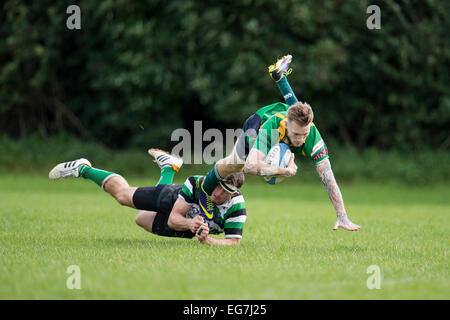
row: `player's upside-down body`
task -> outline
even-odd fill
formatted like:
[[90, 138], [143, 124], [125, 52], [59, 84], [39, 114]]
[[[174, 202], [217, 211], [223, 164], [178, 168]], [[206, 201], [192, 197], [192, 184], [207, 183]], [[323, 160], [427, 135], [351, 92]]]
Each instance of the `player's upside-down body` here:
[[[288, 82], [287, 77], [291, 72], [290, 64], [293, 56], [288, 55], [283, 57], [269, 67], [269, 74], [276, 82], [286, 103], [275, 103], [261, 108], [244, 122], [243, 129], [244, 133], [240, 136], [230, 155], [216, 162], [215, 166], [207, 175], [201, 188], [209, 195], [222, 178], [232, 173], [243, 171], [248, 174], [263, 176], [279, 176], [290, 177], [296, 174], [297, 168], [294, 162], [294, 155], [307, 157], [312, 160], [321, 179], [328, 193], [337, 217], [333, 230], [340, 228], [353, 231], [361, 228], [349, 220], [345, 209], [342, 195], [333, 173], [326, 145], [313, 121], [313, 111], [309, 104], [299, 102], [296, 96]], [[293, 154], [290, 162], [287, 168], [273, 167], [263, 161], [271, 147], [278, 142], [284, 142], [289, 146]]]

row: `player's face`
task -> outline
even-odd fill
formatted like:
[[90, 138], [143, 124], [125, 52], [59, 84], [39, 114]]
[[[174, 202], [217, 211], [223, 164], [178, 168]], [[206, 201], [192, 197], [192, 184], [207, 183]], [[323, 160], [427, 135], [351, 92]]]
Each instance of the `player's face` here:
[[226, 191], [219, 185], [214, 189], [214, 190], [211, 196], [211, 200], [217, 205], [223, 204], [225, 202], [231, 198], [231, 194]]
[[294, 121], [291, 122], [287, 121], [286, 124], [287, 131], [287, 135], [292, 145], [296, 147], [299, 147], [303, 145], [310, 131], [311, 124], [310, 124], [306, 126], [302, 126], [297, 123]]

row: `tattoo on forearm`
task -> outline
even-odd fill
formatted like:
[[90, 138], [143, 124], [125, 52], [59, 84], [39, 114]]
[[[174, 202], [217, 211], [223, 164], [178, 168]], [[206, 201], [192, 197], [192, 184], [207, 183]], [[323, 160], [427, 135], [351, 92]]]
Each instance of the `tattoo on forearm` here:
[[328, 193], [330, 199], [335, 209], [337, 217], [342, 217], [346, 216], [346, 213], [344, 205], [343, 198], [334, 176], [329, 159], [325, 159], [319, 163], [316, 167], [318, 173]]
[[278, 168], [270, 166], [265, 166], [267, 167], [262, 167], [257, 171], [259, 171], [258, 175], [263, 176], [269, 176], [278, 174]]
[[244, 170], [245, 173], [250, 174], [261, 176], [269, 176], [278, 174], [278, 168], [268, 165], [264, 166], [258, 165], [251, 163], [246, 163]]

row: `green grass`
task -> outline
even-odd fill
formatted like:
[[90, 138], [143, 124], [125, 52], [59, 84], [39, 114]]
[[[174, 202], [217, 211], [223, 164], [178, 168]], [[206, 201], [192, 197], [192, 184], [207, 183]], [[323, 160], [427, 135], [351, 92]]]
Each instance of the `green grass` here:
[[[293, 179], [276, 186], [267, 185], [258, 178], [251, 178], [242, 190], [247, 200], [248, 216], [241, 247], [211, 247], [199, 244], [196, 240], [165, 238], [149, 234], [134, 224], [135, 210], [119, 206], [112, 198], [91, 182], [72, 179], [53, 182], [41, 176], [21, 176], [7, 175], [0, 178], [0, 299], [450, 299], [450, 285], [448, 251], [449, 243], [450, 185], [411, 187], [399, 184], [345, 184], [341, 185], [350, 219], [363, 227], [358, 232], [332, 231], [335, 215], [326, 193], [319, 181], [312, 183], [302, 183]], [[381, 290], [370, 290], [365, 286], [369, 275], [365, 272], [370, 265], [379, 265], [382, 276]], [[78, 265], [81, 270], [81, 290], [66, 289], [67, 269], [69, 265]], [[152, 185], [155, 179], [130, 179], [130, 185]], [[181, 183], [185, 176], [182, 172], [176, 181]]]

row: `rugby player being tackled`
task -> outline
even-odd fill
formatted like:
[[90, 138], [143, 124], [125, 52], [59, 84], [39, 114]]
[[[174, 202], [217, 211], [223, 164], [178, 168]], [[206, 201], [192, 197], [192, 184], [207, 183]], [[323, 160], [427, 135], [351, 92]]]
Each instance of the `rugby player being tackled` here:
[[[294, 155], [306, 157], [311, 159], [327, 191], [336, 213], [337, 221], [332, 230], [340, 228], [352, 231], [357, 230], [361, 227], [349, 221], [344, 205], [343, 198], [334, 176], [331, 166], [326, 145], [313, 121], [313, 111], [309, 104], [299, 102], [288, 82], [287, 77], [293, 70], [289, 67], [293, 57], [288, 54], [269, 67], [269, 74], [276, 82], [284, 98], [287, 103], [275, 103], [261, 108], [247, 119], [243, 126], [244, 133], [239, 137], [233, 150], [229, 156], [218, 161], [213, 168], [207, 175], [201, 187], [209, 196], [220, 181], [231, 173], [244, 171], [245, 173], [262, 176], [277, 176], [290, 177], [296, 174], [297, 168], [294, 162]], [[291, 160], [287, 168], [273, 167], [263, 161], [271, 147], [280, 142], [286, 143], [293, 153]]]
[[[175, 174], [183, 164], [183, 160], [158, 149], [148, 149], [149, 153], [161, 169], [161, 176], [156, 186], [144, 187], [130, 187], [127, 181], [121, 176], [115, 173], [93, 168], [90, 162], [85, 158], [58, 164], [49, 172], [49, 178], [53, 180], [62, 178], [73, 177], [91, 180], [116, 199], [119, 204], [140, 210], [135, 220], [137, 224], [149, 232], [161, 236], [187, 238], [197, 237], [200, 242], [213, 245], [232, 245], [239, 244], [242, 237], [243, 228], [246, 218], [245, 200], [238, 189], [244, 184], [244, 174], [241, 172], [229, 174], [226, 179], [222, 179], [214, 189], [206, 202], [209, 210], [207, 215], [199, 206], [200, 199], [206, 199], [206, 194], [199, 188], [205, 176], [189, 176], [183, 185], [171, 184]], [[212, 238], [207, 234], [218, 234], [225, 233], [225, 239]]]

